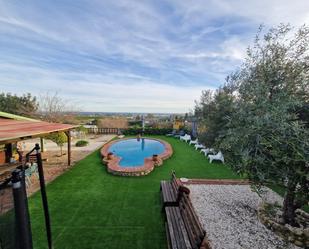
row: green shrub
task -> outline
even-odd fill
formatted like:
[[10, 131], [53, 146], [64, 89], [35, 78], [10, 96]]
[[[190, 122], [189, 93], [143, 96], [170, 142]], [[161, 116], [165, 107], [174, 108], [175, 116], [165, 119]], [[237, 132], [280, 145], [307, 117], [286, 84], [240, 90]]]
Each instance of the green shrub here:
[[58, 147], [60, 147], [61, 157], [63, 153], [62, 149], [63, 147], [63, 146], [67, 141], [67, 137], [65, 133], [63, 132], [54, 132], [56, 133], [52, 133], [46, 136], [45, 138], [50, 140], [57, 144]]
[[83, 147], [88, 145], [90, 143], [88, 141], [84, 140], [81, 140], [77, 141], [75, 145], [77, 146], [75, 147]]
[[88, 129], [86, 128], [82, 125], [74, 129], [77, 131], [83, 132], [83, 133], [87, 134], [88, 133]]

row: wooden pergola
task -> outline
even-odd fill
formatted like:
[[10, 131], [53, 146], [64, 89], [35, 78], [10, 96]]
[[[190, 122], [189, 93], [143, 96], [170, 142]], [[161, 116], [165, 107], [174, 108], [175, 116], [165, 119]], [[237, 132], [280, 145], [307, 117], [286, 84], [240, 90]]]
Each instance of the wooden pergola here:
[[65, 132], [68, 141], [67, 145], [68, 155], [68, 165], [71, 165], [71, 136], [70, 131], [78, 126], [73, 125], [56, 123], [50, 123], [37, 120], [29, 119], [25, 119], [19, 120], [7, 118], [0, 118], [0, 145], [10, 145], [17, 142], [29, 139], [36, 138], [41, 138], [41, 148], [42, 146], [42, 137], [52, 133], [59, 132]]

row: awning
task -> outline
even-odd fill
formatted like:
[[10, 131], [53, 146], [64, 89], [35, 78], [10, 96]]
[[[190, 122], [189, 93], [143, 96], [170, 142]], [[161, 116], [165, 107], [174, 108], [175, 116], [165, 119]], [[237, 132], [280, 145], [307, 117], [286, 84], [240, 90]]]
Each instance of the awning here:
[[67, 131], [75, 128], [79, 126], [65, 124], [55, 123], [51, 123], [40, 121], [30, 121], [6, 119], [0, 118], [0, 144], [12, 142], [39, 137], [46, 135], [50, 133], [62, 131]]

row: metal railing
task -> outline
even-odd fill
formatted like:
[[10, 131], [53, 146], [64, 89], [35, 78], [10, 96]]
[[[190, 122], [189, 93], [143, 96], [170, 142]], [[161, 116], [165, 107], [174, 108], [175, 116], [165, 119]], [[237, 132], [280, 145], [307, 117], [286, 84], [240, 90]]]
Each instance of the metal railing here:
[[[0, 249], [33, 249], [31, 228], [25, 180], [25, 169], [27, 164], [20, 166], [14, 170], [4, 179], [0, 183]], [[38, 169], [41, 193], [45, 219], [46, 231], [48, 245], [48, 249], [52, 249], [52, 243], [51, 228], [45, 184], [42, 160], [41, 155], [40, 148], [37, 143], [31, 152], [26, 155], [26, 162], [28, 162], [31, 154], [35, 151], [36, 161], [38, 165]]]

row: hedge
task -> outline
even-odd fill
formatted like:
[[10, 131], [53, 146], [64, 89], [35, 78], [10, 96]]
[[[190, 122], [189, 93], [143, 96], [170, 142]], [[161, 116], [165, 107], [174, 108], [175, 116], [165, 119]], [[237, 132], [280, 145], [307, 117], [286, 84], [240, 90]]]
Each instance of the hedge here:
[[[127, 128], [129, 129], [122, 130], [122, 134], [125, 135], [136, 135], [144, 133], [142, 134], [146, 135], [165, 135], [172, 132], [174, 130], [171, 128], [145, 128], [144, 132], [143, 133], [142, 128]], [[187, 133], [189, 131], [185, 130], [183, 130]]]
[[81, 140], [77, 141], [75, 145], [77, 146], [75, 147], [83, 147], [88, 145], [90, 143], [88, 141], [84, 140]]

